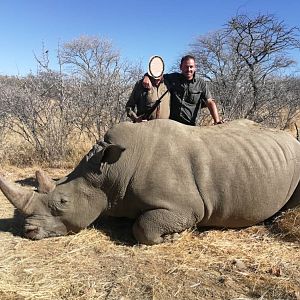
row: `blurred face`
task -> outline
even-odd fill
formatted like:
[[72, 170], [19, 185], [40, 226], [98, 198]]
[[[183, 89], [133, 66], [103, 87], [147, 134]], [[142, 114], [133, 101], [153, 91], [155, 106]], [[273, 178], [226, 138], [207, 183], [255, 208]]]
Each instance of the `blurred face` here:
[[184, 76], [185, 76], [187, 80], [192, 80], [196, 70], [195, 61], [192, 59], [186, 59], [188, 60], [184, 60], [180, 66], [181, 71]]

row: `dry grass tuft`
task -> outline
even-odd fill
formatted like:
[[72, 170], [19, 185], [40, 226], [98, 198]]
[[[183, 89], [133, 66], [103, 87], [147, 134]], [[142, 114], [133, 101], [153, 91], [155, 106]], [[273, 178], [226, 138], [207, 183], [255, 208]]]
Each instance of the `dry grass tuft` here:
[[274, 220], [272, 228], [281, 235], [281, 237], [291, 241], [298, 242], [300, 242], [300, 207], [296, 207], [298, 208], [288, 210], [284, 212], [278, 217]]
[[[26, 240], [19, 236], [22, 219], [0, 193], [0, 237], [1, 241], [0, 256], [0, 299], [102, 299], [233, 299], [300, 299], [300, 280], [299, 209], [286, 212], [269, 227], [263, 225], [255, 226], [240, 230], [211, 230], [203, 231], [199, 229], [188, 230], [180, 234], [177, 240], [170, 241], [160, 245], [146, 246], [136, 244], [131, 233], [131, 222], [127, 220], [104, 219], [75, 235], [38, 241]], [[5, 167], [0, 170], [8, 178], [23, 183], [33, 179], [35, 168], [25, 168]], [[54, 178], [60, 177], [69, 171], [57, 169], [48, 169], [47, 172]], [[271, 230], [275, 222], [282, 231], [280, 235]], [[293, 239], [287, 240], [286, 233], [292, 234]]]
[[65, 145], [67, 150], [66, 155], [62, 160], [54, 161], [44, 161], [41, 157], [41, 153], [37, 153], [37, 150], [30, 144], [22, 139], [18, 134], [14, 133], [5, 134], [5, 140], [4, 138], [0, 140], [0, 149], [1, 165], [11, 165], [20, 167], [33, 166], [37, 164], [43, 167], [47, 167], [50, 166], [56, 168], [69, 168], [73, 167], [76, 163], [80, 161], [83, 156], [90, 150], [95, 141], [90, 139], [84, 134], [80, 134], [74, 131], [74, 132], [66, 142]]
[[1, 163], [3, 164], [7, 163], [6, 164], [18, 166], [22, 166], [26, 165], [29, 166], [33, 164], [35, 155], [34, 156], [34, 151], [33, 147], [26, 143], [16, 134], [8, 134], [10, 135], [5, 135], [5, 139], [3, 139], [1, 144], [0, 145], [0, 151]]

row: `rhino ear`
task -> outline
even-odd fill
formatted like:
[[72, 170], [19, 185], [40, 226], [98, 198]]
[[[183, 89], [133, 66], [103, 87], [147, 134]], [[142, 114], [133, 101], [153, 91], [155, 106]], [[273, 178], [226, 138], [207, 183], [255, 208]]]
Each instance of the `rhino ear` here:
[[102, 162], [106, 162], [109, 164], [116, 163], [114, 162], [118, 161], [123, 152], [124, 150], [125, 152], [125, 148], [117, 144], [107, 144], [107, 146], [103, 148], [104, 154], [103, 152]]
[[117, 144], [110, 144], [106, 142], [102, 141], [98, 142], [97, 143], [96, 148], [91, 150], [92, 154], [90, 156], [88, 153], [89, 157], [88, 160], [96, 164], [100, 164], [101, 162], [105, 162], [109, 164], [116, 163], [114, 162], [118, 161], [122, 153], [125, 149], [125, 148]]

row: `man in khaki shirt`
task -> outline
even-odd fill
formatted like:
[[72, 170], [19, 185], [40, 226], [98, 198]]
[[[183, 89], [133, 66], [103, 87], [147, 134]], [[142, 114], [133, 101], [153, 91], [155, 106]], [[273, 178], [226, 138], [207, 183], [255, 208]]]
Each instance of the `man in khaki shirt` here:
[[[138, 81], [135, 86], [125, 107], [127, 115], [133, 122], [140, 122], [155, 119], [168, 119], [170, 115], [170, 94], [164, 81], [163, 75], [164, 67], [163, 60], [158, 56], [153, 56], [149, 62], [149, 67], [148, 72], [152, 85], [151, 89], [146, 89], [143, 85], [142, 80]], [[149, 115], [148, 113], [151, 108], [156, 102], [158, 99], [160, 102], [155, 110]]]

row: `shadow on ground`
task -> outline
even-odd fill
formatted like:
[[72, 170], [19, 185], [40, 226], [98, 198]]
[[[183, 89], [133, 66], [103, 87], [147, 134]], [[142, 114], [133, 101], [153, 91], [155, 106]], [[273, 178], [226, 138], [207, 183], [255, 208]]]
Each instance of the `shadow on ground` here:
[[132, 227], [134, 222], [135, 221], [127, 218], [119, 218], [104, 216], [100, 216], [96, 221], [91, 224], [91, 227], [98, 229], [103, 232], [113, 240], [116, 244], [129, 245], [133, 245], [137, 243], [132, 233]]
[[37, 182], [35, 177], [29, 177], [27, 178], [15, 181], [15, 183], [19, 184], [23, 186], [28, 186], [37, 188]]
[[17, 210], [16, 208], [14, 211], [14, 216], [11, 218], [4, 219], [0, 219], [0, 231], [5, 232], [9, 232], [13, 234], [15, 236], [23, 236], [24, 231], [23, 231], [25, 220], [24, 215]]

